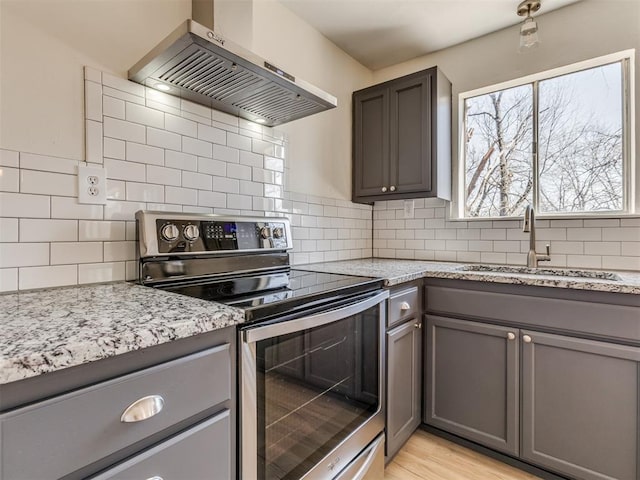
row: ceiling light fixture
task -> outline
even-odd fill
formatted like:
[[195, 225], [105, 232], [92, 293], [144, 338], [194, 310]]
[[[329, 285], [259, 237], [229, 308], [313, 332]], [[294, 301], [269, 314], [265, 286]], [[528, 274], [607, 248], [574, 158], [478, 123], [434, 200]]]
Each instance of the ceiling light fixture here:
[[541, 8], [541, 4], [540, 0], [524, 0], [518, 5], [517, 12], [518, 16], [526, 17], [520, 28], [519, 45], [518, 52], [524, 52], [533, 48], [537, 48], [539, 44], [538, 29], [536, 21], [532, 18], [531, 14], [536, 12]]

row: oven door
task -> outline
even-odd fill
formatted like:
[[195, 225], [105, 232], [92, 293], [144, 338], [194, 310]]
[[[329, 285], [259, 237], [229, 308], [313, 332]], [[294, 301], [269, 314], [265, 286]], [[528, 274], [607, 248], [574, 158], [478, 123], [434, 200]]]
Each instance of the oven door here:
[[382, 409], [385, 307], [388, 291], [371, 293], [334, 305], [319, 313], [266, 325], [259, 325], [240, 331], [241, 353], [241, 478], [249, 480], [324, 479], [336, 477], [371, 442], [383, 431], [384, 423]]

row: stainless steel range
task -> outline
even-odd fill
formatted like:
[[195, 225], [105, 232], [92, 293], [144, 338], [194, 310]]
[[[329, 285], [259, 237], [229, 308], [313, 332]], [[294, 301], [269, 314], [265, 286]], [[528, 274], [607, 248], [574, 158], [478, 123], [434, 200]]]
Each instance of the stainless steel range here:
[[138, 211], [140, 283], [173, 292], [244, 308], [246, 321], [238, 329], [239, 357], [240, 478], [247, 480], [264, 479], [336, 479], [343, 480], [382, 479], [384, 466], [384, 429], [382, 383], [386, 292], [379, 279], [320, 273], [290, 267], [288, 251], [292, 248], [290, 223], [286, 218], [238, 217]]

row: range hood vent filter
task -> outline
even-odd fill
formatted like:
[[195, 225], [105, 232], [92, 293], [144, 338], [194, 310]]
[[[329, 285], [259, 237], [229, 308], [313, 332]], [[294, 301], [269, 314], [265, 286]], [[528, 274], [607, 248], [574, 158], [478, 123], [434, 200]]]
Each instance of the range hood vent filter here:
[[337, 105], [337, 100], [332, 96], [305, 82], [279, 70], [250, 52], [219, 37], [205, 27], [191, 20], [189, 19], [129, 71], [129, 79], [153, 88], [164, 86], [170, 94], [270, 126], [281, 124], [333, 108]]

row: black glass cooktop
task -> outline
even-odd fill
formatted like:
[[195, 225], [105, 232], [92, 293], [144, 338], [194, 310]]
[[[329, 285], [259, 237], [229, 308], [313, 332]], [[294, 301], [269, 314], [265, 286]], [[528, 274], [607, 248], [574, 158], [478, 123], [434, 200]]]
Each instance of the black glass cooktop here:
[[297, 269], [291, 269], [262, 275], [250, 274], [232, 276], [220, 279], [170, 286], [162, 286], [164, 290], [206, 300], [227, 304], [244, 309], [247, 322], [267, 319], [328, 304], [333, 301], [382, 288], [383, 280], [378, 278], [316, 272]]

